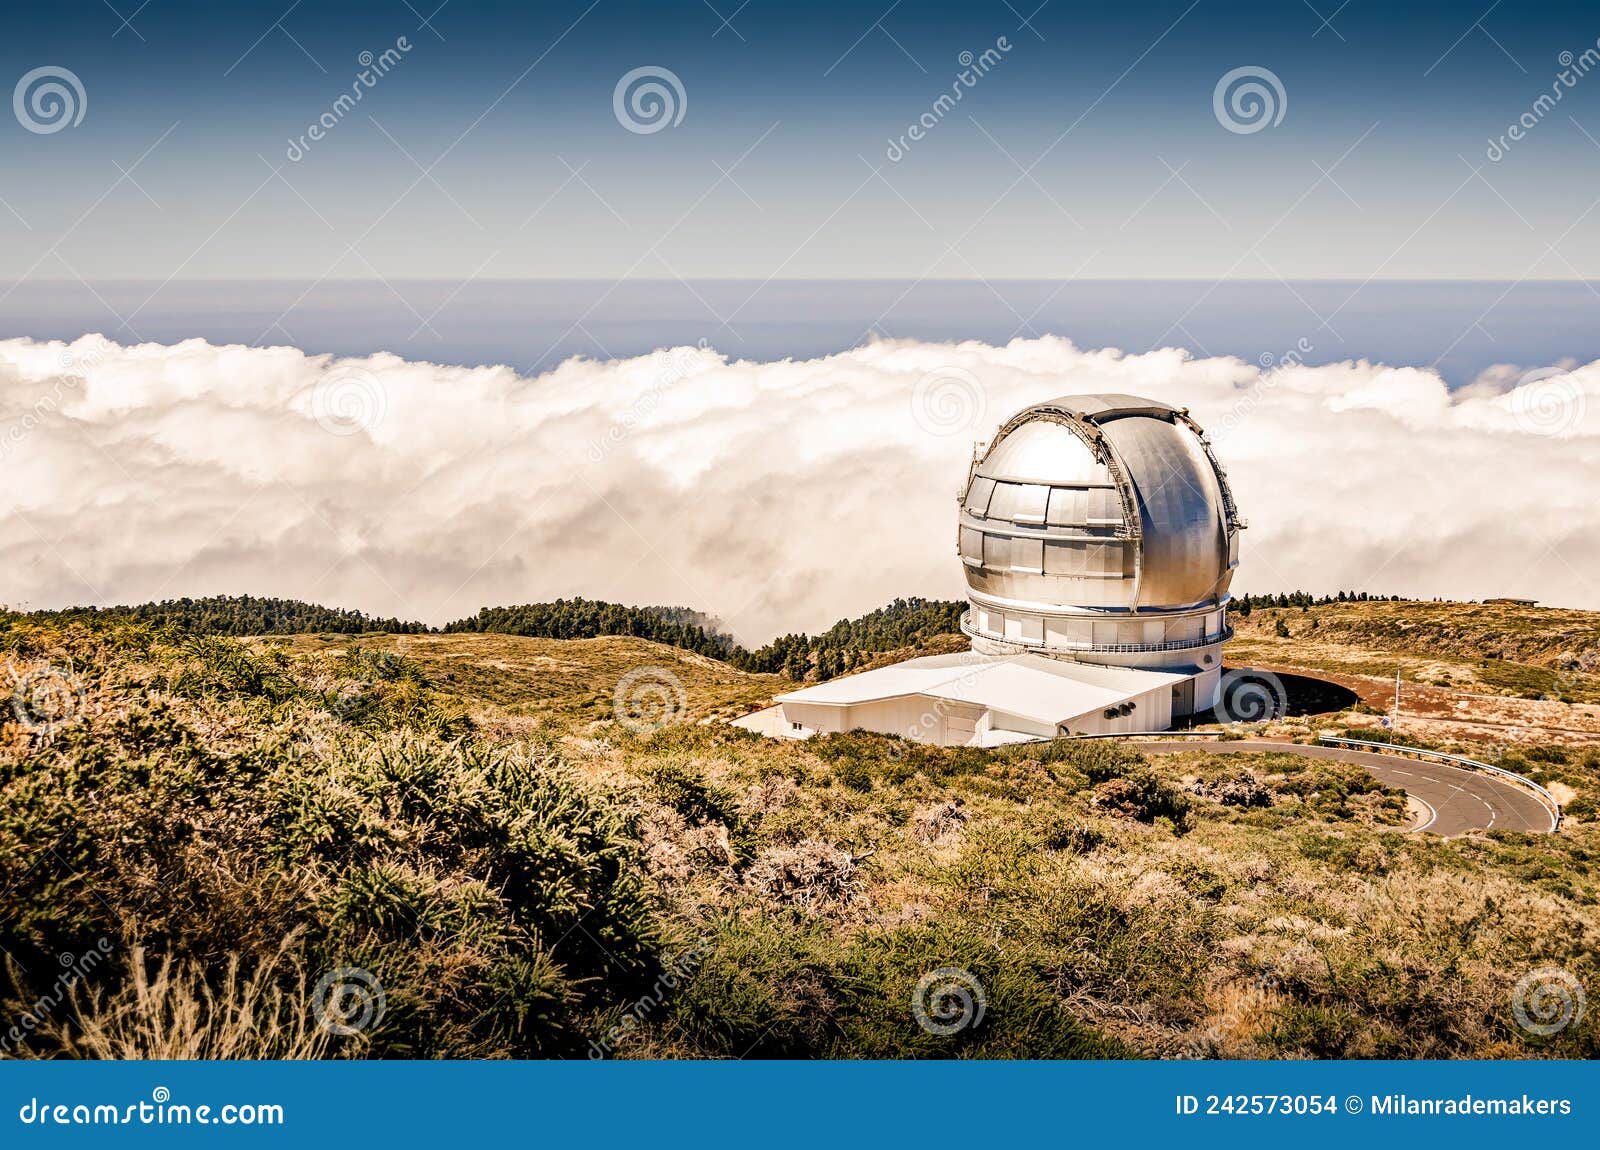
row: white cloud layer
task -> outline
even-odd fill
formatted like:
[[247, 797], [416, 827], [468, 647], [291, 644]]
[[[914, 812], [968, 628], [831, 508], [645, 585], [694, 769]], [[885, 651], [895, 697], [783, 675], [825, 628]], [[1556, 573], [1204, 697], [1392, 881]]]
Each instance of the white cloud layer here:
[[1357, 362], [1267, 369], [1237, 359], [1079, 349], [1061, 338], [954, 344], [885, 340], [817, 360], [756, 363], [686, 347], [615, 362], [570, 361], [542, 376], [405, 361], [388, 353], [357, 359], [195, 342], [123, 347], [92, 335], [72, 343], [0, 340], [0, 601], [30, 608], [236, 592], [284, 596], [441, 623], [489, 606], [577, 595], [634, 603], [685, 603], [721, 617], [748, 644], [787, 630], [816, 630], [902, 595], [960, 596], [953, 515], [973, 444], [1016, 408], [1064, 393], [1125, 390], [1185, 406], [1210, 430], [1249, 523], [1236, 590], [1351, 589], [1458, 598], [1515, 595], [1600, 610], [1600, 362], [1527, 376], [1500, 367], [1453, 396], [1434, 371]]

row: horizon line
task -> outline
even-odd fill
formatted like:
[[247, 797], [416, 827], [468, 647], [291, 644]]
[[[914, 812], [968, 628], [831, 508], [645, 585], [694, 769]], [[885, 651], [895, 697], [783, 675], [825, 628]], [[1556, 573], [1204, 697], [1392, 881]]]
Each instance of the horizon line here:
[[390, 283], [571, 284], [681, 284], [685, 283], [774, 284], [988, 284], [992, 283], [1087, 284], [1124, 283], [1280, 285], [1284, 283], [1344, 284], [1367, 286], [1375, 284], [1559, 284], [1581, 286], [1600, 284], [1600, 274], [1590, 277], [1463, 277], [1441, 276], [1405, 277], [1311, 276], [1298, 277], [1124, 276], [1022, 276], [1016, 277], [808, 276], [765, 278], [758, 276], [651, 277], [571, 276], [513, 277], [461, 276], [324, 277], [308, 274], [304, 276], [202, 276], [165, 279], [153, 276], [50, 277], [0, 278], [0, 283], [20, 287], [27, 284], [79, 286], [110, 283], [179, 285], [232, 283], [251, 284], [356, 284], [380, 286]]

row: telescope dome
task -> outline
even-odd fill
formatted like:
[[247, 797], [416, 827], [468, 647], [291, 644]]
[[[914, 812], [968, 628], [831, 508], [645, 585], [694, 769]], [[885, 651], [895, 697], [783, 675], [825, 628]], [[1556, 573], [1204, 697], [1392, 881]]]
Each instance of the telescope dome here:
[[1029, 407], [1005, 421], [986, 450], [977, 453], [959, 507], [958, 549], [965, 568], [971, 608], [962, 625], [981, 652], [1025, 651], [1084, 661], [1134, 666], [1219, 665], [1228, 590], [1238, 559], [1239, 520], [1226, 479], [1199, 426], [1182, 409], [1125, 394], [1067, 396]]

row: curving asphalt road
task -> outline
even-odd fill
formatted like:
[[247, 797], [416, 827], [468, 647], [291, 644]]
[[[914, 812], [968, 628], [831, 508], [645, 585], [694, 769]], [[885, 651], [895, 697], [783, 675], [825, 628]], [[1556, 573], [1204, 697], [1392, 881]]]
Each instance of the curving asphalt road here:
[[1211, 742], [1170, 740], [1133, 743], [1142, 751], [1153, 754], [1200, 750], [1212, 753], [1275, 751], [1309, 758], [1334, 760], [1362, 766], [1385, 785], [1401, 789], [1431, 810], [1433, 816], [1412, 829], [1450, 836], [1487, 828], [1548, 834], [1556, 828], [1550, 810], [1529, 791], [1498, 777], [1447, 764], [1409, 759], [1341, 747], [1258, 740]]

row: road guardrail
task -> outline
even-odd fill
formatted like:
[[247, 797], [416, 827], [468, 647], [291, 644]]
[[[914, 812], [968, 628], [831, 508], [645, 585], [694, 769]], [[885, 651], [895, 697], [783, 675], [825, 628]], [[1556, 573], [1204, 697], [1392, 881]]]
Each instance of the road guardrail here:
[[1560, 804], [1548, 790], [1527, 777], [1494, 765], [1466, 757], [1402, 744], [1386, 743], [1319, 734], [1318, 739], [1320, 743], [1374, 751], [1405, 757], [1410, 756], [1444, 763], [1496, 775], [1532, 792], [1550, 812], [1553, 820], [1552, 831], [1558, 830], [1562, 815]]

